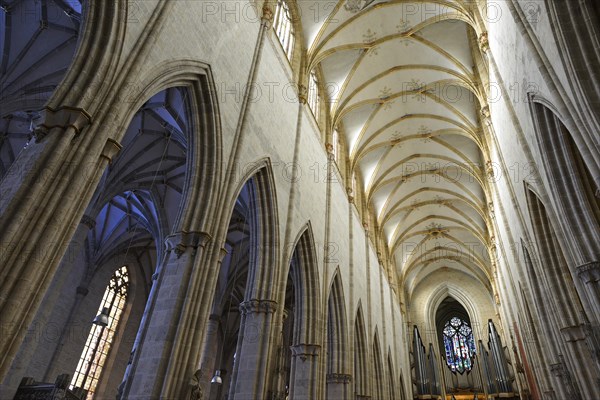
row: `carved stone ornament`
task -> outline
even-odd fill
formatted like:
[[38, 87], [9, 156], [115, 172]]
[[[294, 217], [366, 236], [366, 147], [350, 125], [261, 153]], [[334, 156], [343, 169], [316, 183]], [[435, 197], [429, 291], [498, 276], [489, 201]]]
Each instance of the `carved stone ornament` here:
[[174, 251], [178, 259], [187, 249], [191, 248], [194, 255], [197, 247], [203, 247], [211, 240], [211, 236], [203, 232], [179, 232], [166, 238], [165, 242], [167, 251]]
[[482, 52], [485, 54], [488, 52], [490, 47], [489, 42], [488, 32], [484, 30], [479, 37], [479, 46]]
[[60, 128], [64, 130], [70, 128], [74, 128], [76, 137], [81, 131], [81, 130], [90, 124], [92, 118], [85, 110], [72, 107], [63, 107], [56, 109], [46, 107], [40, 112], [41, 116], [40, 121], [34, 128], [33, 133], [36, 143], [41, 141], [53, 128]]
[[577, 267], [577, 273], [581, 280], [586, 284], [596, 282], [600, 282], [600, 262], [591, 262]]
[[298, 344], [300, 345], [291, 346], [290, 348], [292, 352], [292, 357], [296, 357], [300, 358], [304, 362], [308, 358], [316, 357], [320, 354], [320, 350], [321, 346], [312, 344]]
[[327, 374], [327, 383], [337, 383], [348, 384], [352, 382], [352, 376], [348, 374], [342, 374], [334, 373], [332, 374]]
[[190, 385], [191, 387], [189, 400], [201, 400], [203, 399], [203, 395], [202, 388], [200, 382], [203, 374], [201, 369], [197, 369], [194, 373], [191, 379], [190, 380]]
[[263, 300], [253, 299], [246, 301], [242, 302], [239, 307], [241, 312], [243, 315], [255, 313], [274, 313], [277, 308], [277, 302], [270, 300]]
[[362, 4], [363, 0], [346, 0], [345, 4], [344, 5], [344, 9], [352, 13], [356, 13], [360, 11], [362, 8]]

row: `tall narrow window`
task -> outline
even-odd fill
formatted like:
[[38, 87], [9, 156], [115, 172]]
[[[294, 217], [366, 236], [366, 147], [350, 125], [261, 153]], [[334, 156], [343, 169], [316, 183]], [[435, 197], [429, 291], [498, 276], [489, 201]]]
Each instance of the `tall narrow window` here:
[[332, 138], [332, 145], [334, 158], [336, 161], [336, 163], [339, 159], [338, 160], [339, 144], [339, 133], [336, 128], [336, 130], [333, 131]]
[[473, 360], [476, 350], [472, 330], [466, 321], [464, 321], [457, 317], [454, 317], [446, 322], [443, 331], [443, 338], [447, 364], [451, 371], [462, 374], [471, 370], [473, 365]]
[[289, 7], [285, 0], [278, 0], [274, 17], [273, 27], [278, 38], [289, 60], [291, 60], [293, 50], [295, 35]]
[[71, 381], [71, 387], [79, 387], [87, 390], [88, 394], [87, 398], [91, 399], [93, 396], [109, 351], [123, 310], [126, 302], [128, 292], [129, 280], [127, 266], [123, 266], [116, 270], [110, 280], [98, 309], [98, 314], [100, 314], [104, 308], [108, 308], [108, 326], [93, 325], [88, 336], [76, 370]]
[[313, 70], [310, 75], [309, 79], [308, 94], [308, 103], [311, 110], [318, 123], [319, 117], [319, 108], [320, 104], [319, 93], [318, 80], [315, 71]]

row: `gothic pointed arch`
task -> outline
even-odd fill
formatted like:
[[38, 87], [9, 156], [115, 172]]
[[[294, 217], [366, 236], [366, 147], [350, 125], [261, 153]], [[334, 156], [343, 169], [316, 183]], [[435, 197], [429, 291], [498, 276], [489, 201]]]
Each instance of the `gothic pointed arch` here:
[[[568, 370], [572, 366], [591, 356], [583, 341], [585, 334], [579, 333], [580, 340], [570, 341], [565, 341], [564, 332], [575, 332], [577, 326], [582, 325], [583, 305], [578, 293], [565, 256], [561, 247], [561, 243], [555, 230], [555, 219], [549, 210], [535, 192], [531, 188], [527, 187], [526, 193], [530, 217], [539, 257], [542, 271], [540, 275], [544, 290], [542, 294], [544, 303], [539, 306], [546, 308], [550, 314], [548, 330], [550, 335], [554, 335], [555, 339], [549, 341], [559, 353], [550, 355], [553, 365], [560, 365]], [[580, 382], [584, 385], [581, 387], [566, 374], [561, 387], [558, 382], [555, 386], [555, 390], [561, 391], [563, 396], [579, 397], [581, 392], [594, 391], [587, 384], [597, 372], [596, 367], [580, 372], [588, 377]], [[590, 360], [590, 365], [595, 365], [594, 361]]]
[[375, 331], [373, 338], [372, 353], [372, 376], [374, 392], [373, 393], [374, 397], [378, 399], [387, 399], [387, 388], [385, 384], [385, 377], [383, 359], [379, 337], [379, 333], [376, 326]]
[[457, 301], [451, 297], [447, 297], [439, 306], [436, 313], [436, 322], [438, 341], [440, 345], [440, 354], [444, 355], [445, 363], [451, 372], [461, 374], [470, 373], [474, 366], [476, 351], [476, 345], [471, 320], [465, 308]]
[[368, 396], [369, 392], [369, 355], [365, 321], [362, 307], [362, 303], [359, 299], [359, 302], [355, 318], [354, 331], [354, 392], [356, 396]]
[[344, 396], [347, 390], [346, 386], [350, 383], [351, 378], [348, 374], [347, 355], [348, 350], [347, 337], [347, 323], [346, 304], [339, 266], [334, 273], [330, 286], [328, 300], [326, 326], [326, 350], [327, 396], [331, 397], [338, 396]]
[[390, 399], [394, 399], [394, 394], [398, 392], [397, 388], [396, 377], [393, 360], [392, 359], [391, 349], [388, 349], [386, 368], [387, 372], [387, 378], [388, 390], [390, 394]]
[[291, 277], [294, 287], [295, 320], [297, 321], [294, 331], [294, 343], [316, 343], [318, 335], [317, 312], [320, 303], [319, 296], [319, 284], [318, 267], [316, 255], [316, 249], [311, 224], [309, 221], [302, 229], [296, 242], [292, 256], [289, 273]]
[[[574, 264], [574, 268], [590, 269], [596, 269], [600, 256], [600, 203], [597, 197], [599, 190], [598, 166], [592, 156], [588, 152], [583, 156], [579, 146], [575, 143], [573, 134], [565, 125], [560, 117], [549, 103], [539, 96], [531, 96], [531, 109], [538, 143], [540, 148], [543, 161], [543, 167], [549, 183], [549, 193], [564, 194], [550, 196], [550, 200], [556, 211], [556, 215], [561, 226], [568, 238], [574, 239], [565, 241], [571, 254], [565, 252], [566, 259]], [[600, 306], [596, 305], [598, 298], [591, 299], [596, 313], [600, 310]]]
[[279, 255], [279, 223], [276, 188], [271, 164], [268, 159], [262, 159], [252, 164], [254, 168], [250, 168], [242, 179], [243, 183], [236, 192], [236, 199], [242, 191], [247, 189], [249, 217], [249, 233], [250, 241], [249, 254], [250, 262], [248, 283], [249, 287], [245, 299], [269, 299], [274, 297], [277, 280], [282, 274], [281, 269], [274, 267], [278, 265]]

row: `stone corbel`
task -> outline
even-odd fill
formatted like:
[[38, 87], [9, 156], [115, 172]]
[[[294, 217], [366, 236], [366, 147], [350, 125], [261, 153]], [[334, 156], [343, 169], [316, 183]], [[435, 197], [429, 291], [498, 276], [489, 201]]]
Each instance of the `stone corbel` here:
[[334, 153], [334, 148], [333, 144], [330, 143], [326, 143], [325, 145], [327, 153], [330, 155], [333, 155]]
[[109, 138], [105, 144], [101, 154], [101, 157], [107, 159], [109, 164], [113, 161], [112, 160], [121, 149], [122, 145], [115, 140], [110, 138]]
[[348, 200], [350, 203], [354, 203], [353, 189], [351, 187], [347, 187], [347, 190]]
[[265, 2], [262, 8], [262, 14], [261, 19], [263, 23], [270, 25], [272, 23], [273, 17], [274, 16], [271, 3], [269, 1], [265, 1]]
[[478, 39], [480, 50], [481, 50], [483, 54], [487, 54], [490, 48], [489, 41], [488, 33], [489, 32], [485, 31], [480, 34]]
[[73, 128], [77, 137], [85, 127], [91, 124], [92, 119], [89, 113], [82, 109], [65, 106], [57, 109], [46, 107], [40, 112], [41, 116], [33, 131], [33, 137], [35, 138], [35, 142], [38, 143], [54, 128], [61, 128], [65, 130], [69, 128]]
[[204, 247], [211, 240], [211, 236], [204, 232], [179, 232], [166, 238], [165, 243], [167, 252], [174, 251], [178, 259], [189, 248], [191, 248], [194, 255], [198, 247]]
[[222, 248], [220, 249], [219, 258], [219, 262], [222, 262], [225, 256], [229, 253], [227, 249], [226, 248]]
[[299, 102], [302, 104], [307, 104], [307, 95], [308, 91], [306, 86], [302, 84], [298, 84], [298, 88], [297, 90]]
[[491, 115], [489, 106], [485, 105], [487, 106], [482, 107], [480, 111], [480, 113], [482, 121], [485, 125], [485, 126], [490, 127], [491, 125]]

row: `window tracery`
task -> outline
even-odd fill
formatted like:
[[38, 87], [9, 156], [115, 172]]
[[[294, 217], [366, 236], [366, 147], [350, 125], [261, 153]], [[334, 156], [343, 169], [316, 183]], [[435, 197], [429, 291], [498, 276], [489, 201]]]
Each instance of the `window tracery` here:
[[473, 366], [473, 361], [476, 351], [472, 330], [467, 322], [457, 317], [452, 317], [445, 325], [443, 331], [443, 338], [446, 357], [446, 363], [452, 372], [462, 374], [465, 372], [470, 372]]
[[115, 271], [109, 282], [104, 293], [103, 298], [98, 309], [98, 315], [105, 308], [109, 309], [107, 326], [93, 325], [88, 336], [81, 356], [71, 382], [71, 388], [78, 387], [88, 390], [87, 399], [92, 399], [95, 392], [105, 362], [112, 344], [117, 327], [127, 299], [129, 284], [129, 274], [126, 266], [123, 266]]
[[291, 61], [295, 38], [295, 34], [290, 11], [289, 6], [285, 0], [278, 0], [273, 21], [273, 28], [289, 60]]

